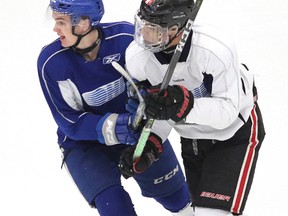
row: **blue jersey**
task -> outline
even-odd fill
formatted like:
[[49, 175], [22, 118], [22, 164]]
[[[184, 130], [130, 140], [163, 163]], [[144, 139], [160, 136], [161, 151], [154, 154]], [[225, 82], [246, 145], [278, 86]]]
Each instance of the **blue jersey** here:
[[96, 126], [99, 120], [108, 112], [115, 113], [122, 113], [127, 112], [125, 109], [125, 102], [127, 98], [125, 80], [122, 75], [113, 68], [111, 64], [112, 61], [117, 61], [120, 65], [124, 66], [125, 62], [125, 51], [128, 45], [132, 42], [133, 38], [134, 28], [132, 24], [125, 22], [118, 22], [116, 23], [102, 23], [97, 26], [102, 34], [100, 48], [96, 59], [88, 62], [81, 55], [70, 48], [63, 48], [59, 39], [46, 46], [42, 49], [37, 62], [39, 78], [43, 92], [55, 120], [58, 126], [58, 143], [64, 147], [74, 147], [76, 142], [87, 141], [97, 142], [98, 139], [96, 131]]

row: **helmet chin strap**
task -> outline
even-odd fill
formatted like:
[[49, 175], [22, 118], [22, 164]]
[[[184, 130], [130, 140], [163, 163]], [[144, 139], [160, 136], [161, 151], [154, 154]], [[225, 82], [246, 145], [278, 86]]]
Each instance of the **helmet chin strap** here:
[[174, 52], [177, 45], [177, 44], [173, 46], [169, 47], [168, 46], [172, 43], [174, 39], [178, 37], [183, 31], [184, 28], [181, 28], [171, 39], [170, 38], [168, 42], [165, 46], [163, 52], [168, 54]]
[[[75, 34], [75, 25], [74, 27], [73, 25], [72, 30], [73, 35], [77, 36], [77, 40], [74, 45], [71, 46], [70, 48], [71, 48], [77, 52], [81, 54], [85, 54], [91, 52], [101, 41], [102, 35], [101, 31], [96, 28], [97, 27], [92, 28], [86, 33], [83, 35], [81, 35]], [[98, 39], [90, 46], [86, 48], [81, 49], [76, 47], [79, 45], [79, 44], [82, 38], [84, 37], [93, 31], [93, 30], [97, 30], [98, 32]]]

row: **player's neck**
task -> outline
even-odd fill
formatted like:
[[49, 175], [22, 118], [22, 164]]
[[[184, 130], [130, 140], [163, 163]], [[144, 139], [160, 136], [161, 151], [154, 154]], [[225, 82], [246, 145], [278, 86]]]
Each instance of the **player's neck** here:
[[100, 46], [100, 42], [93, 50], [85, 54], [83, 54], [83, 58], [84, 57], [86, 61], [92, 61], [96, 59], [97, 58]]
[[80, 44], [80, 46], [76, 48], [78, 48], [83, 50], [93, 46], [93, 45], [97, 45], [90, 51], [82, 54], [85, 59], [85, 60], [89, 61], [93, 61], [97, 57], [100, 45], [99, 34], [98, 30], [95, 30], [93, 31], [87, 35], [82, 39], [84, 41]]

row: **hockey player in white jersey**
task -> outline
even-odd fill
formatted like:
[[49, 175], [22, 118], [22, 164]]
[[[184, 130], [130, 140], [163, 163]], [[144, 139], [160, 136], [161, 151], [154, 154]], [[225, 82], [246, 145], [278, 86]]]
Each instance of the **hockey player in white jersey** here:
[[[253, 76], [245, 65], [239, 63], [236, 49], [232, 41], [222, 32], [214, 28], [206, 26], [193, 26], [171, 79], [170, 84], [164, 92], [159, 92], [160, 86], [177, 44], [178, 44], [185, 25], [192, 10], [193, 0], [143, 0], [140, 7], [135, 16], [135, 41], [131, 43], [126, 52], [127, 68], [132, 77], [142, 84], [148, 81], [150, 86], [144, 99], [146, 103], [146, 116], [155, 120], [152, 131], [164, 139], [167, 137], [172, 127], [181, 135], [182, 154], [186, 175], [193, 201], [196, 216], [218, 216], [239, 215], [243, 213], [253, 179], [259, 150], [265, 135], [263, 123], [257, 100], [257, 94]], [[122, 167], [127, 166], [127, 171], [138, 162], [128, 164], [128, 158], [132, 156], [126, 155], [127, 159], [123, 161]]]

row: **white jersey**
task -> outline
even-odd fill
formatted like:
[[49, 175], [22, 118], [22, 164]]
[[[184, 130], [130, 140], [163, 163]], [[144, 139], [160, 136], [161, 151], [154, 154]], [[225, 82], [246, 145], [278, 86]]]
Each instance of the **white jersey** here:
[[[184, 121], [176, 123], [171, 120], [167, 121], [155, 121], [152, 130], [164, 139], [167, 137], [172, 127], [182, 136], [186, 138], [199, 139], [206, 139], [225, 140], [232, 137], [248, 118], [253, 106], [253, 94], [252, 90], [253, 84], [253, 75], [244, 68], [239, 62], [235, 46], [225, 34], [210, 26], [194, 26], [191, 44], [187, 57], [184, 61], [178, 62], [169, 85], [183, 85], [192, 92], [195, 98], [193, 108]], [[157, 59], [154, 53], [145, 50], [133, 41], [126, 51], [126, 59], [127, 69], [131, 76], [139, 81], [148, 80], [152, 85], [156, 85], [162, 82], [165, 74], [168, 67], [168, 63], [164, 64]]]

